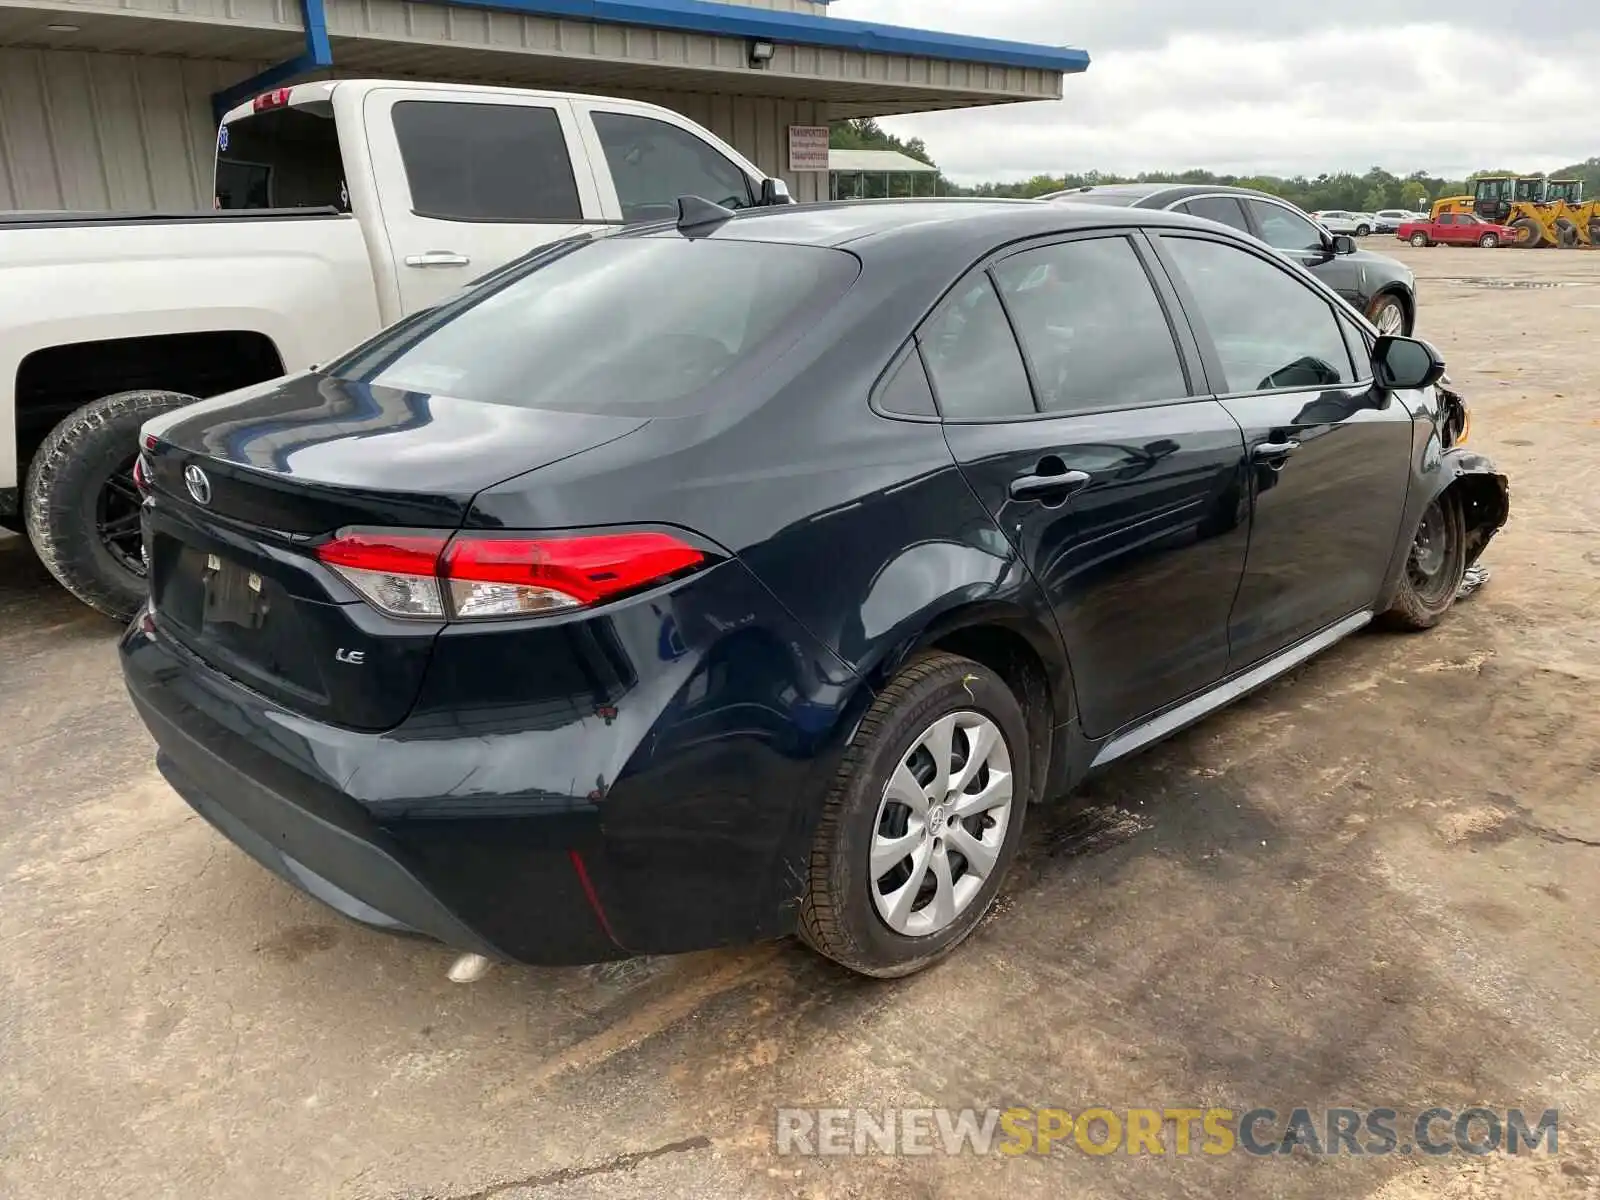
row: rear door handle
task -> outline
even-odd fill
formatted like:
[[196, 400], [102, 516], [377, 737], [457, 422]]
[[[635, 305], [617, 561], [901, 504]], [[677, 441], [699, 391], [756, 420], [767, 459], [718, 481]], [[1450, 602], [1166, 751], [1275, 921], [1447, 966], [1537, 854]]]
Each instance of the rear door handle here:
[[434, 250], [419, 254], [406, 256], [403, 261], [408, 267], [466, 266], [470, 264], [470, 258], [457, 252], [442, 250]]
[[1297, 439], [1288, 439], [1281, 442], [1265, 442], [1257, 444], [1252, 450], [1252, 458], [1258, 461], [1271, 462], [1281, 462], [1301, 446]]
[[1029, 474], [1014, 478], [1007, 489], [1011, 500], [1024, 501], [1058, 498], [1064, 499], [1087, 485], [1091, 479], [1090, 475], [1082, 471], [1070, 470], [1051, 474]]

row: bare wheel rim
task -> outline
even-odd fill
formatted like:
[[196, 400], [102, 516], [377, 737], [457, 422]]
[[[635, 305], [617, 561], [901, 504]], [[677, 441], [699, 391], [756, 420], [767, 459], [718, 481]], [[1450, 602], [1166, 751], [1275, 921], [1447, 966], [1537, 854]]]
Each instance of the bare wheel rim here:
[[874, 821], [869, 870], [873, 900], [878, 915], [892, 931], [908, 937], [927, 937], [944, 931], [968, 909], [996, 869], [1011, 817], [1014, 784], [1009, 747], [996, 722], [982, 713], [963, 711], [943, 716], [924, 731], [901, 758], [884, 789]]
[[142, 501], [134, 481], [134, 456], [129, 456], [107, 479], [96, 498], [95, 517], [96, 533], [106, 551], [120, 567], [141, 578], [147, 573], [143, 558], [141, 522]]
[[1375, 324], [1381, 334], [1393, 336], [1403, 333], [1403, 313], [1398, 302], [1386, 299], [1380, 307], [1376, 315]]
[[1437, 603], [1447, 590], [1452, 591], [1455, 585], [1446, 575], [1446, 567], [1450, 556], [1449, 531], [1442, 506], [1436, 498], [1425, 510], [1408, 557], [1407, 572], [1413, 587], [1425, 603]]

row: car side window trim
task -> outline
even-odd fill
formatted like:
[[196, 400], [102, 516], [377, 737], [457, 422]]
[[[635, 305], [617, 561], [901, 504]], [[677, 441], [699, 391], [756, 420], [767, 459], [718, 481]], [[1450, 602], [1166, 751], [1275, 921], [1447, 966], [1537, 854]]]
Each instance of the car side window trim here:
[[[889, 361], [874, 383], [869, 394], [869, 408], [876, 414], [889, 420], [938, 424], [942, 423], [936, 389], [914, 335], [905, 341]], [[887, 407], [884, 402], [885, 395], [898, 378], [900, 372], [914, 356], [934, 401], [935, 412], [931, 415], [903, 412]]]
[[[1139, 226], [1083, 230], [1045, 236], [1000, 247], [987, 256], [954, 283], [919, 324], [914, 340], [920, 341], [924, 329], [942, 312], [946, 302], [980, 271], [987, 276], [990, 287], [998, 297], [1026, 372], [1036, 411], [1001, 417], [973, 418], [945, 416], [940, 402], [941, 422], [948, 424], [996, 424], [1059, 419], [1207, 401], [1212, 399], [1203, 356], [1187, 320], [1179, 295], [1173, 290], [1159, 259], [1146, 243]], [[1040, 410], [1038, 389], [1029, 357], [1024, 350], [1003, 293], [992, 271], [998, 264], [1016, 255], [1060, 244], [1118, 236], [1129, 241], [1160, 303], [1188, 387], [1188, 395], [1160, 400], [1118, 403], [1075, 409], [1069, 413]], [[930, 383], [939, 404], [937, 381], [929, 370]]]
[[[1219, 243], [1250, 255], [1286, 276], [1321, 301], [1327, 309], [1329, 318], [1341, 329], [1341, 340], [1350, 359], [1349, 341], [1341, 328], [1346, 315], [1341, 311], [1342, 302], [1318, 280], [1303, 271], [1297, 271], [1271, 247], [1260, 248], [1198, 230], [1182, 229], [1148, 230], [1156, 253], [1191, 322], [1208, 378], [1212, 383], [1212, 393], [1206, 398], [1227, 399], [1255, 396], [1326, 392], [1332, 388], [1356, 388], [1373, 385], [1371, 379], [1338, 385], [1318, 384], [1266, 389], [1257, 388], [1229, 390], [1220, 355], [1200, 311], [1198, 303], [1182, 274], [1161, 244], [1167, 237]], [[1356, 365], [1352, 359], [1349, 364], [1357, 376]]]

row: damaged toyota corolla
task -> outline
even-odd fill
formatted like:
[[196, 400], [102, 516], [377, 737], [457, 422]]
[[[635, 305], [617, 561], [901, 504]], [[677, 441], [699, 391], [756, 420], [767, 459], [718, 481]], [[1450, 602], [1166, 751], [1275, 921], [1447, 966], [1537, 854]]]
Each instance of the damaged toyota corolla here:
[[1468, 414], [1427, 343], [1381, 334], [1325, 286], [1242, 234], [1178, 214], [1082, 206], [950, 201], [864, 203], [738, 213], [685, 198], [679, 222], [553, 246], [318, 369], [161, 417], [146, 425], [138, 467], [151, 598], [120, 644], [126, 681], [172, 787], [238, 847], [347, 917], [500, 960], [570, 964], [790, 935], [860, 973], [904, 976], [954, 948], [988, 912], [1017, 850], [1028, 807], [1234, 700], [1370, 623], [1425, 629], [1439, 620], [1508, 510], [1506, 479], [1464, 444]]

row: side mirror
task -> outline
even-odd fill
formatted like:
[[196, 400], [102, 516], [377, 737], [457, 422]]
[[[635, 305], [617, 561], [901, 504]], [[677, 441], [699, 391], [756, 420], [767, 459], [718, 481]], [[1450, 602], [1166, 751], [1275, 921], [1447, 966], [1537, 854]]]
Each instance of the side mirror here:
[[763, 179], [760, 187], [759, 198], [759, 204], [762, 208], [794, 203], [786, 183], [781, 179], [768, 177]]
[[1416, 339], [1394, 336], [1379, 336], [1373, 354], [1374, 375], [1379, 385], [1388, 390], [1415, 390], [1429, 387], [1439, 382], [1445, 375], [1445, 364], [1438, 352], [1429, 343]]
[[1357, 248], [1356, 243], [1353, 238], [1348, 235], [1333, 235], [1331, 248], [1334, 256], [1354, 254]]

